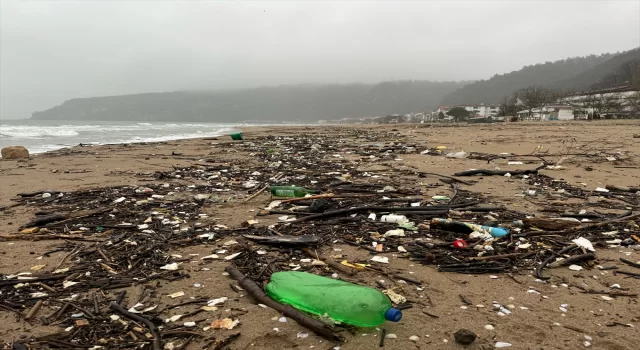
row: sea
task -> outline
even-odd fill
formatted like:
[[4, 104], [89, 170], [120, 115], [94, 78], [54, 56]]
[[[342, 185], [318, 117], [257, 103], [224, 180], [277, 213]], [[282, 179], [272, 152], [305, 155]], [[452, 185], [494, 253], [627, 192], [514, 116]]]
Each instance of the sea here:
[[185, 123], [175, 122], [128, 122], [124, 121], [104, 122], [70, 121], [47, 121], [24, 119], [26, 120], [0, 120], [0, 148], [8, 146], [24, 146], [33, 154], [41, 153], [84, 144], [97, 145], [131, 143], [157, 142], [181, 139], [215, 137], [229, 134], [237, 131], [241, 131], [243, 127], [254, 126], [259, 126], [259, 124], [232, 124], [189, 122]]

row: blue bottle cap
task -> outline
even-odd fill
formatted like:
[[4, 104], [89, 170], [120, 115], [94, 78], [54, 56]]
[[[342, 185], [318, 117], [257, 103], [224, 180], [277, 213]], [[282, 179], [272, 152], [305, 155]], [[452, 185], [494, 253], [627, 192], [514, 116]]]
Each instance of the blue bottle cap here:
[[509, 232], [507, 229], [494, 227], [489, 227], [489, 232], [491, 235], [492, 236], [497, 238], [506, 236]]
[[400, 321], [402, 317], [402, 313], [401, 310], [393, 308], [389, 308], [385, 313], [385, 319], [389, 321], [396, 322]]

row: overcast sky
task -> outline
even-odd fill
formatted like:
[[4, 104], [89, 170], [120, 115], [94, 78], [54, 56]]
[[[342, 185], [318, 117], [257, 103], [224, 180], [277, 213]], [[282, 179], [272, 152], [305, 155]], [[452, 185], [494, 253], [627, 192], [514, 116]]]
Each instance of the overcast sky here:
[[230, 88], [293, 83], [366, 82], [406, 79], [449, 80], [487, 79], [495, 74], [517, 70], [526, 65], [569, 57], [627, 50], [640, 46], [640, 0], [606, 1], [533, 1], [348, 1], [343, 2], [309, 1], [132, 1], [50, 1], [0, 0], [0, 69], [1, 119], [26, 118], [34, 111], [47, 109], [71, 98], [187, 89]]

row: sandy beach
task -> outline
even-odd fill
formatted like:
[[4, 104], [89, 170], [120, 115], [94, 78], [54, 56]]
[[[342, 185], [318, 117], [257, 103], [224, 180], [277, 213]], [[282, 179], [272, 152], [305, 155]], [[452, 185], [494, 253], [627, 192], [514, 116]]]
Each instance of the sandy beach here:
[[[0, 160], [0, 300], [0, 334], [7, 349], [12, 343], [31, 344], [31, 348], [105, 348], [151, 346], [144, 325], [117, 316], [107, 305], [125, 291], [121, 304], [124, 309], [158, 307], [140, 314], [162, 327], [165, 349], [378, 349], [382, 327], [386, 330], [385, 347], [396, 349], [460, 349], [453, 336], [461, 327], [475, 332], [479, 338], [465, 349], [491, 349], [499, 342], [511, 343], [511, 349], [633, 349], [640, 316], [637, 301], [640, 280], [616, 271], [640, 273], [640, 269], [620, 262], [619, 258], [640, 262], [638, 243], [626, 246], [605, 241], [630, 239], [640, 231], [631, 218], [587, 230], [595, 246], [596, 260], [578, 264], [580, 271], [564, 266], [544, 269], [548, 281], [535, 278], [534, 266], [571, 242], [566, 231], [547, 234], [547, 238], [503, 238], [496, 248], [522, 255], [504, 261], [510, 268], [489, 273], [438, 272], [438, 263], [416, 260], [416, 253], [399, 251], [396, 246], [413, 247], [418, 237], [439, 244], [451, 237], [430, 232], [428, 217], [410, 217], [419, 231], [381, 241], [386, 249], [376, 255], [388, 257], [388, 264], [371, 262], [372, 253], [367, 249], [372, 231], [389, 229], [367, 221], [368, 213], [289, 224], [278, 218], [284, 214], [257, 215], [273, 201], [268, 190], [247, 201], [257, 190], [277, 179], [309, 188], [333, 188], [336, 179], [369, 191], [328, 199], [337, 208], [375, 203], [385, 196], [419, 198], [423, 206], [442, 204], [432, 197], [457, 195], [452, 203], [474, 202], [481, 206], [500, 207], [502, 211], [449, 213], [448, 217], [480, 223], [491, 221], [514, 230], [513, 221], [528, 216], [538, 218], [593, 214], [582, 226], [637, 214], [640, 209], [639, 194], [595, 191], [608, 186], [640, 187], [640, 142], [638, 121], [599, 121], [593, 122], [504, 123], [487, 125], [435, 125], [419, 124], [292, 127], [259, 127], [243, 129], [244, 141], [232, 141], [229, 136], [140, 144], [76, 147], [33, 156], [27, 160]], [[247, 268], [251, 258], [268, 260], [270, 269], [297, 268], [376, 288], [382, 283], [407, 299], [410, 304], [399, 323], [387, 323], [376, 329], [340, 329], [345, 342], [333, 342], [317, 335], [274, 310], [262, 307], [225, 274], [224, 268], [235, 263], [261, 284], [266, 278]], [[377, 269], [354, 270], [354, 275], [302, 262], [300, 248], [265, 246], [241, 236], [265, 232], [270, 224], [283, 234], [326, 233], [328, 238], [309, 249], [326, 260], [368, 263]], [[22, 229], [38, 213], [63, 214], [65, 219], [41, 225], [38, 232]], [[453, 176], [471, 169], [509, 171], [511, 176]], [[17, 287], [16, 275], [35, 277], [63, 275], [63, 279], [52, 279]], [[208, 328], [213, 321], [227, 318], [240, 321], [232, 330]], [[215, 311], [199, 310], [207, 300], [228, 297]], [[96, 310], [79, 310], [72, 305], [92, 305], [93, 298], [100, 300]], [[458, 260], [466, 262], [478, 252], [471, 249]], [[25, 320], [39, 299], [43, 301], [30, 320]], [[445, 154], [465, 151], [463, 158], [448, 158]], [[512, 250], [517, 244], [531, 243], [531, 249]], [[133, 252], [130, 259], [120, 260], [120, 251]], [[540, 169], [537, 173], [517, 175], [522, 169]], [[146, 239], [159, 241], [146, 252]], [[345, 236], [362, 247], [340, 242]], [[245, 254], [233, 259], [224, 259], [236, 251]], [[454, 249], [448, 249], [447, 260], [459, 253]], [[175, 262], [178, 270], [159, 269]], [[245, 251], [266, 250], [264, 257]], [[162, 322], [176, 315], [184, 315], [174, 322]], [[408, 282], [396, 276], [402, 275], [420, 283]], [[395, 191], [380, 192], [384, 186], [394, 187]], [[34, 197], [17, 195], [39, 191]], [[446, 182], [451, 176], [463, 182]], [[218, 259], [201, 259], [216, 253]], [[500, 313], [497, 303], [510, 313]], [[192, 320], [196, 327], [182, 325]]]

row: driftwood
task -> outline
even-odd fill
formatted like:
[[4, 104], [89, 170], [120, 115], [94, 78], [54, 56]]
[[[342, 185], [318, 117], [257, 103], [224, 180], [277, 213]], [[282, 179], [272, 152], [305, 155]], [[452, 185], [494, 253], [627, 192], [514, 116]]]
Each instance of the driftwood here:
[[395, 207], [373, 206], [362, 206], [364, 207], [359, 207], [336, 210], [307, 216], [291, 221], [293, 223], [303, 222], [303, 221], [319, 219], [340, 215], [366, 211], [381, 212], [413, 211], [437, 213], [441, 215], [448, 213], [450, 207], [445, 206], [417, 207]]
[[162, 341], [161, 336], [156, 327], [151, 321], [145, 318], [135, 314], [129, 312], [124, 308], [120, 305], [115, 302], [110, 302], [109, 308], [120, 314], [125, 317], [144, 324], [149, 330], [153, 337], [152, 342], [153, 350], [162, 350]]
[[304, 248], [303, 251], [309, 256], [316, 259], [320, 260], [329, 266], [336, 270], [346, 274], [350, 276], [355, 275], [356, 271], [349, 267], [336, 262], [332, 260], [327, 258], [321, 254], [316, 254], [307, 248]]
[[68, 217], [67, 215], [61, 214], [52, 214], [50, 215], [45, 215], [36, 217], [35, 219], [29, 222], [22, 226], [22, 228], [26, 228], [42, 226], [51, 223], [56, 222], [67, 219]]
[[16, 240], [28, 240], [32, 241], [47, 240], [55, 240], [59, 239], [66, 240], [89, 240], [90, 236], [76, 235], [54, 234], [45, 234], [41, 235], [35, 234], [0, 234], [0, 240], [7, 240], [11, 241]]
[[248, 202], [250, 201], [262, 193], [269, 188], [269, 186], [265, 186], [263, 187], [257, 191], [252, 195], [244, 200], [244, 202]]
[[97, 210], [89, 211], [84, 211], [69, 213], [44, 215], [38, 216], [33, 220], [20, 227], [21, 229], [25, 228], [46, 226], [59, 225], [73, 220], [90, 217], [104, 213], [112, 210], [112, 208], [102, 208]]
[[542, 166], [534, 169], [520, 170], [507, 171], [503, 170], [492, 170], [484, 169], [472, 170], [460, 172], [453, 174], [456, 176], [472, 176], [476, 175], [491, 176], [503, 176], [508, 173], [512, 175], [520, 175], [537, 174], [539, 170], [545, 166]]
[[450, 176], [444, 175], [439, 174], [430, 172], [417, 172], [418, 175], [421, 176], [420, 175], [424, 176], [429, 175], [437, 176], [439, 177], [448, 179], [455, 182], [467, 185], [473, 185], [472, 183], [458, 179], [455, 178]]
[[640, 187], [630, 187], [614, 185], [606, 185], [606, 187], [605, 188], [611, 191], [618, 192], [640, 192]]
[[585, 253], [587, 254], [583, 254], [574, 256], [549, 264], [549, 267], [557, 267], [570, 265], [579, 262], [590, 260], [594, 260], [596, 258], [594, 254], [592, 253]]
[[243, 237], [256, 242], [263, 244], [272, 244], [295, 245], [313, 245], [318, 244], [320, 240], [318, 236], [312, 235], [290, 236], [285, 236], [285, 235], [273, 237], [274, 236], [263, 236], [247, 235], [243, 235]]
[[551, 263], [555, 260], [557, 256], [560, 256], [565, 253], [573, 249], [577, 248], [577, 244], [572, 244], [570, 245], [565, 247], [558, 252], [553, 254], [548, 258], [538, 265], [535, 271], [535, 276], [539, 279], [543, 280], [547, 280], [551, 278], [542, 275], [542, 271], [547, 265]]
[[640, 264], [634, 262], [623, 258], [620, 258], [619, 260], [624, 263], [631, 266], [638, 268], [640, 268]]
[[43, 194], [44, 193], [49, 193], [53, 195], [54, 195], [60, 192], [57, 191], [49, 190], [43, 190], [39, 191], [30, 192], [22, 193], [18, 193], [17, 195], [24, 198], [27, 197], [32, 197]]
[[268, 297], [258, 285], [243, 274], [234, 266], [231, 265], [224, 269], [231, 277], [238, 281], [239, 285], [255, 298], [259, 302], [272, 308], [286, 316], [294, 320], [299, 324], [330, 340], [343, 342], [344, 338], [333, 331], [329, 328], [330, 326], [318, 320], [312, 318], [308, 316], [288, 305], [281, 304]]
[[574, 232], [584, 230], [596, 228], [606, 226], [612, 223], [623, 222], [623, 221], [634, 220], [640, 218], [640, 214], [627, 215], [629, 214], [625, 212], [625, 214], [617, 218], [597, 223], [581, 226], [577, 226], [572, 228], [559, 231], [531, 231], [522, 233], [521, 235], [527, 237], [537, 236], [544, 235], [560, 235]]

